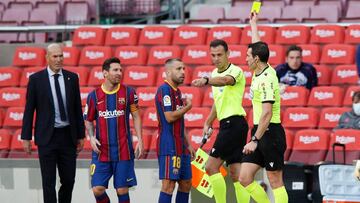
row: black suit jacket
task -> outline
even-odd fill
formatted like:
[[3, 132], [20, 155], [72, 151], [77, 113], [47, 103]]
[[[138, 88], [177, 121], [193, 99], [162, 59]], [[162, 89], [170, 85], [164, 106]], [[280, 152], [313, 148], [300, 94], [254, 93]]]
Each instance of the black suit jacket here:
[[[35, 144], [39, 146], [44, 146], [48, 144], [53, 133], [55, 120], [55, 110], [47, 68], [38, 72], [37, 72], [30, 76], [27, 88], [26, 103], [23, 120], [21, 139], [26, 140], [32, 140], [32, 130], [34, 115], [35, 110], [36, 112], [35, 129], [34, 133], [35, 137]], [[74, 73], [63, 69], [62, 72], [63, 73], [65, 86], [68, 118], [70, 124], [72, 142], [76, 145], [77, 144], [77, 140], [85, 137], [85, 133], [81, 102], [78, 76]]]

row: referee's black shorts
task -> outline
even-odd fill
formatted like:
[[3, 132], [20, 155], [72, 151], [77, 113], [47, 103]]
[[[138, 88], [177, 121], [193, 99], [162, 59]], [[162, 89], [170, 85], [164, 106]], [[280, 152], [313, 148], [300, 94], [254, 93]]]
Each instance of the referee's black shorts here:
[[220, 158], [225, 161], [228, 165], [234, 163], [241, 163], [242, 157], [242, 152], [243, 148], [246, 143], [246, 141], [248, 130], [248, 125], [246, 119], [242, 116], [231, 116], [221, 120], [220, 123], [220, 129], [214, 144], [210, 152], [210, 156], [217, 158]]
[[[282, 170], [284, 165], [284, 153], [286, 149], [286, 139], [284, 130], [281, 124], [270, 123], [267, 129], [262, 137], [259, 141], [258, 145], [256, 149], [253, 153], [244, 156], [242, 162], [247, 162], [256, 164], [264, 168], [268, 171]], [[251, 135], [254, 135], [257, 129], [257, 125], [255, 125], [251, 132]]]

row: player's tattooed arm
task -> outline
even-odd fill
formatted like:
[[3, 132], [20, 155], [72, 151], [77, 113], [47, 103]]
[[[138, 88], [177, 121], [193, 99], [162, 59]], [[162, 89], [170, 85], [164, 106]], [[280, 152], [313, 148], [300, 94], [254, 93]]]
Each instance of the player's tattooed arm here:
[[90, 139], [90, 143], [92, 148], [94, 152], [99, 153], [100, 153], [100, 151], [98, 147], [99, 146], [101, 145], [99, 141], [96, 138], [94, 134], [94, 128], [95, 130], [93, 122], [85, 121], [85, 125], [89, 135]]
[[141, 121], [141, 117], [139, 111], [133, 111], [135, 112], [131, 112], [132, 118], [133, 116], [134, 126], [135, 130], [137, 138], [138, 138], [138, 142], [136, 147], [135, 150], [136, 157], [139, 159], [142, 155], [144, 150], [142, 136], [142, 132], [141, 130], [142, 126]]
[[186, 103], [184, 107], [176, 110], [174, 111], [168, 111], [164, 113], [165, 115], [165, 119], [170, 123], [174, 122], [179, 119], [183, 117], [185, 113], [189, 111], [192, 107], [192, 102], [191, 98], [186, 98]]

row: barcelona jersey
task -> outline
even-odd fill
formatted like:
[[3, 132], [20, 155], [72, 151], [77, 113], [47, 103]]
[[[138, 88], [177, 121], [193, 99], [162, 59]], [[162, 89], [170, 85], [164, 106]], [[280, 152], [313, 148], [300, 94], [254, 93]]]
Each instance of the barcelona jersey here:
[[130, 131], [129, 118], [130, 112], [134, 112], [138, 110], [138, 99], [134, 89], [120, 84], [116, 90], [109, 92], [100, 87], [91, 92], [88, 96], [84, 114], [84, 119], [91, 122], [96, 120], [96, 137], [99, 141], [101, 145], [99, 146], [100, 153], [98, 154], [94, 152], [92, 158], [100, 161], [110, 161], [129, 160], [134, 159], [134, 153]]
[[155, 103], [157, 111], [158, 121], [158, 129], [157, 150], [158, 155], [175, 155], [190, 154], [185, 143], [184, 130], [184, 119], [183, 117], [171, 123], [167, 122], [165, 116], [165, 112], [171, 111], [175, 111], [183, 108], [183, 104], [182, 97], [180, 90], [171, 86], [166, 80], [165, 83], [158, 88], [155, 98]]

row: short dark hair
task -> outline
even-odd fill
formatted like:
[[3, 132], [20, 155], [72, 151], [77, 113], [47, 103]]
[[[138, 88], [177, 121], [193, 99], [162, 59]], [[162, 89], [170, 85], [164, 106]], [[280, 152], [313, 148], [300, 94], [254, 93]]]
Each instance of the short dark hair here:
[[354, 92], [352, 99], [352, 101], [355, 101], [356, 97], [358, 99], [360, 99], [360, 91], [355, 91], [357, 92]]
[[301, 55], [302, 53], [302, 48], [298, 46], [294, 45], [290, 45], [292, 46], [289, 46], [286, 52], [286, 56], [288, 56], [291, 51], [299, 51]]
[[115, 63], [121, 64], [120, 61], [120, 59], [116, 57], [112, 57], [107, 59], [103, 62], [102, 69], [103, 70], [109, 71], [110, 67], [110, 64]]
[[172, 63], [176, 61], [181, 62], [183, 61], [179, 58], [170, 58], [165, 61], [165, 65], [171, 64]]
[[216, 39], [212, 41], [211, 40], [210, 47], [213, 48], [220, 46], [224, 46], [223, 47], [226, 53], [228, 51], [228, 47], [227, 43], [223, 40], [219, 39]]
[[249, 46], [247, 47], [252, 49], [251, 55], [252, 54], [253, 57], [258, 56], [261, 62], [267, 63], [269, 58], [270, 52], [267, 43], [260, 41], [256, 42], [248, 45]]

